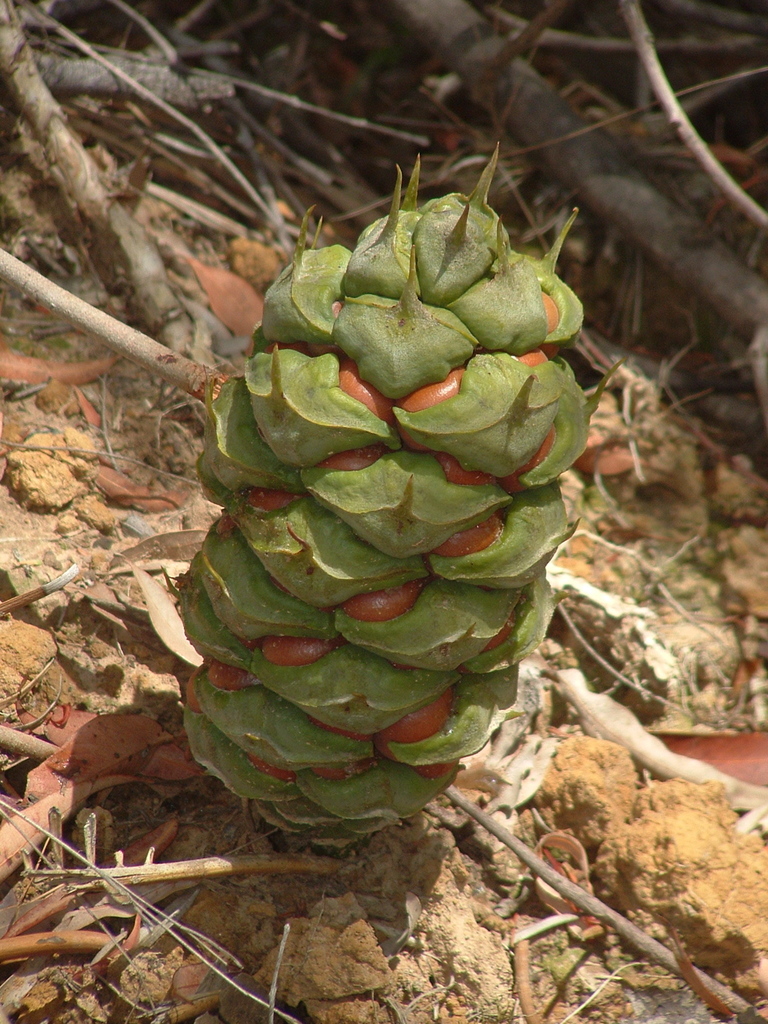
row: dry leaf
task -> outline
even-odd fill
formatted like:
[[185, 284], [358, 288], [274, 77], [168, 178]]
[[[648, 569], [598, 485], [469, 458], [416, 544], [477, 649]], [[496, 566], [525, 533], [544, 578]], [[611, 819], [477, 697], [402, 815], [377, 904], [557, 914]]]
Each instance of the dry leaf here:
[[147, 488], [133, 483], [127, 476], [103, 464], [99, 468], [95, 481], [96, 486], [112, 501], [122, 505], [131, 506], [147, 512], [162, 512], [181, 507], [186, 499], [186, 493], [179, 491], [152, 492]]
[[727, 734], [713, 733], [706, 735], [685, 735], [657, 734], [669, 750], [677, 754], [702, 761], [734, 777], [756, 785], [768, 785], [768, 733], [749, 733]]
[[211, 309], [216, 315], [235, 335], [242, 336], [250, 335], [257, 324], [261, 321], [263, 313], [263, 299], [247, 281], [226, 269], [212, 267], [202, 263], [193, 257], [187, 258], [208, 298]]
[[209, 972], [209, 967], [203, 963], [190, 963], [179, 967], [174, 974], [171, 985], [171, 997], [182, 1002], [191, 1002], [197, 993], [203, 980]]
[[133, 562], [158, 559], [165, 562], [172, 561], [189, 562], [200, 549], [208, 531], [204, 530], [184, 530], [168, 532], [149, 537], [121, 553], [123, 557]]
[[51, 379], [73, 385], [89, 383], [110, 370], [117, 360], [118, 356], [111, 356], [96, 360], [76, 362], [61, 362], [26, 356], [7, 347], [4, 342], [0, 342], [0, 378], [25, 382], [31, 384], [44, 383]]
[[81, 412], [88, 423], [98, 429], [102, 427], [102, 420], [101, 416], [90, 401], [89, 401], [80, 388], [74, 387], [75, 393]]
[[134, 575], [142, 590], [152, 624], [158, 636], [170, 651], [189, 664], [197, 668], [204, 661], [186, 637], [182, 620], [168, 591], [144, 571], [134, 566]]
[[124, 848], [122, 862], [126, 866], [135, 866], [144, 864], [150, 849], [154, 850], [154, 856], [155, 860], [169, 847], [178, 834], [179, 824], [178, 819], [172, 818], [165, 821], [154, 829], [144, 834]]

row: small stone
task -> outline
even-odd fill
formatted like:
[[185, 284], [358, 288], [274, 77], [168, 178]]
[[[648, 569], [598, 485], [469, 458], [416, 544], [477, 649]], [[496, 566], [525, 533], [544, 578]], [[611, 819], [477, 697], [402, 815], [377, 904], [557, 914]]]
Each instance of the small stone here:
[[61, 413], [69, 403], [76, 400], [72, 386], [56, 380], [52, 380], [35, 396], [35, 404], [41, 411], [49, 413]]
[[93, 494], [87, 494], [75, 502], [73, 509], [76, 515], [81, 521], [105, 534], [111, 534], [115, 530], [116, 520], [114, 512], [106, 506], [102, 500]]
[[81, 529], [81, 523], [75, 514], [68, 512], [58, 517], [56, 525], [56, 532], [62, 535], [67, 535], [76, 532]]
[[702, 969], [720, 972], [735, 980], [738, 989], [749, 998], [758, 996], [756, 964], [768, 954], [768, 853], [759, 837], [736, 834], [737, 815], [728, 805], [720, 782], [696, 784], [680, 780], [654, 783], [637, 796], [631, 822], [617, 825], [603, 843], [595, 867], [595, 875], [623, 910], [639, 913], [641, 923], [662, 922], [675, 928], [689, 957]]
[[[341, 931], [318, 924], [317, 919], [299, 918], [291, 921], [291, 927], [279, 976], [278, 996], [293, 1007], [308, 999], [333, 1000], [388, 989], [394, 976], [368, 922], [359, 920]], [[277, 950], [273, 949], [255, 978], [267, 988], [271, 984], [277, 957]]]
[[38, 675], [57, 652], [57, 646], [51, 634], [45, 630], [20, 620], [0, 621], [0, 693], [6, 695], [16, 692], [21, 685]]
[[[40, 433], [29, 436], [25, 441], [29, 445], [49, 449], [63, 449], [59, 452], [24, 450], [12, 452], [7, 456], [7, 476], [8, 482], [21, 504], [28, 508], [44, 512], [58, 510], [80, 495], [87, 493], [90, 482], [95, 475], [97, 467], [96, 454], [89, 437], [81, 432], [69, 427], [61, 434]], [[69, 452], [66, 448], [88, 449], [94, 452], [92, 457], [79, 451]]]

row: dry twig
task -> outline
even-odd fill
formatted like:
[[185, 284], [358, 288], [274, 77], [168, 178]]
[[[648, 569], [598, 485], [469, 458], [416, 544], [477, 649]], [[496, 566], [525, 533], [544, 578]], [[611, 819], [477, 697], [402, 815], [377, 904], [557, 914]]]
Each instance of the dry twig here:
[[0, 248], [0, 277], [74, 326], [96, 337], [115, 351], [193, 396], [203, 400], [208, 381], [215, 381], [219, 375], [203, 366], [171, 351], [151, 338], [108, 315], [55, 284]]
[[235, 875], [274, 874], [293, 874], [308, 873], [324, 875], [331, 874], [339, 870], [340, 862], [331, 858], [303, 856], [299, 855], [274, 857], [258, 855], [215, 856], [191, 860], [135, 866], [122, 866], [93, 869], [87, 868], [37, 871], [32, 873], [49, 878], [62, 876], [71, 882], [97, 878], [102, 883], [108, 886], [115, 881], [124, 885], [132, 885], [193, 879], [230, 877]]
[[716, 186], [748, 219], [763, 231], [768, 230], [768, 213], [745, 192], [723, 167], [700, 136], [678, 102], [665, 74], [654, 47], [653, 38], [637, 0], [620, 0], [620, 7], [637, 52], [640, 61], [658, 101], [681, 140]]

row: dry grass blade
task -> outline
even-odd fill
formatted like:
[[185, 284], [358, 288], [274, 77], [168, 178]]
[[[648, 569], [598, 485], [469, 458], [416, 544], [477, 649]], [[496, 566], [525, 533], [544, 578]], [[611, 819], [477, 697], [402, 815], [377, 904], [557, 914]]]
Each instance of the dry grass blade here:
[[[134, 907], [137, 914], [141, 914], [143, 924], [148, 928], [158, 929], [158, 933], [168, 934], [183, 948], [201, 961], [217, 976], [244, 996], [265, 1009], [269, 1009], [268, 1002], [229, 976], [224, 969], [224, 965], [231, 964], [240, 965], [235, 957], [212, 940], [176, 920], [149, 902], [138, 892], [117, 879], [109, 877], [109, 872], [90, 861], [78, 850], [65, 844], [46, 827], [34, 825], [36, 830], [66, 852], [68, 857], [81, 864], [103, 882], [108, 889], [121, 897], [129, 905]], [[275, 1008], [275, 1016], [292, 1024], [299, 1024], [296, 1017]], [[7, 818], [9, 814], [0, 807], [0, 815]], [[18, 819], [25, 819], [24, 814], [17, 814]]]
[[94, 869], [89, 868], [62, 870], [43, 869], [33, 874], [50, 878], [62, 876], [70, 880], [92, 879], [96, 875], [102, 883], [117, 881], [124, 885], [132, 885], [190, 879], [217, 878], [239, 875], [276, 875], [310, 873], [325, 875], [336, 873], [340, 866], [340, 862], [329, 858], [295, 855], [267, 856], [255, 855], [208, 857], [185, 861], [141, 865], [132, 867], [122, 866]]

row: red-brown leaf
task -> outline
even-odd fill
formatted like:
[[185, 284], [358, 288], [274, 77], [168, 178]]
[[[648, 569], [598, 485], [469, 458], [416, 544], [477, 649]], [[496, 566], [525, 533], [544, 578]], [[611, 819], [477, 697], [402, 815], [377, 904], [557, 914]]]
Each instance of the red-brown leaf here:
[[111, 500], [121, 505], [132, 506], [147, 512], [155, 512], [168, 511], [180, 507], [186, 499], [186, 493], [179, 491], [152, 492], [147, 488], [136, 484], [123, 474], [107, 466], [100, 466], [95, 481], [97, 487]]
[[261, 321], [263, 313], [263, 299], [246, 280], [228, 270], [209, 266], [192, 257], [187, 258], [208, 298], [211, 309], [222, 322], [236, 335], [242, 336], [250, 335], [257, 323]]
[[89, 424], [100, 430], [102, 423], [101, 416], [90, 401], [89, 401], [80, 388], [75, 387], [75, 393], [81, 411], [84, 417]]
[[43, 359], [24, 355], [9, 348], [0, 341], [0, 378], [25, 382], [31, 384], [44, 383], [51, 379], [74, 385], [89, 383], [108, 371], [117, 360], [118, 356], [111, 356], [96, 360], [76, 362], [62, 362]]
[[689, 735], [662, 734], [658, 736], [672, 752], [705, 762], [734, 777], [746, 782], [758, 785], [768, 785], [768, 733], [756, 733]]

